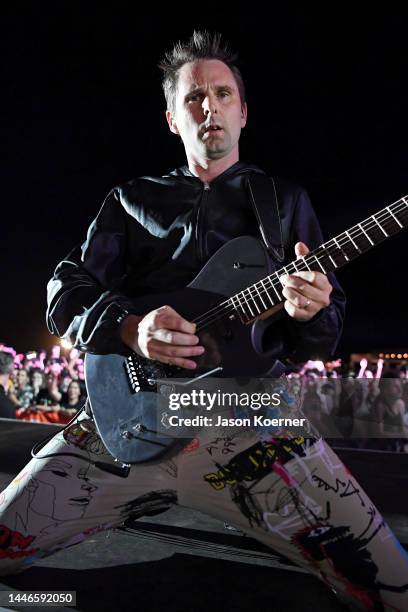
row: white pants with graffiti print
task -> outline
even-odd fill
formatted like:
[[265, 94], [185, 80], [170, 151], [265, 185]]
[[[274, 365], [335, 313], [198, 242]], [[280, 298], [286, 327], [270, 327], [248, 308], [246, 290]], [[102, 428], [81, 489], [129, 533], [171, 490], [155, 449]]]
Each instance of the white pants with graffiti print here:
[[7, 575], [27, 568], [41, 558], [83, 540], [95, 532], [119, 525], [129, 517], [136, 517], [176, 504], [200, 510], [231, 524], [279, 552], [321, 579], [356, 609], [408, 611], [408, 556], [367, 496], [336, 455], [323, 440], [313, 438], [263, 439], [254, 431], [238, 431], [235, 435], [204, 431], [173, 458], [154, 464], [134, 465], [126, 479], [101, 469], [94, 462], [115, 464], [97, 434], [93, 420], [83, 412], [68, 428], [60, 432], [41, 449], [39, 456], [53, 455], [42, 459], [32, 459], [0, 495], [0, 575]]

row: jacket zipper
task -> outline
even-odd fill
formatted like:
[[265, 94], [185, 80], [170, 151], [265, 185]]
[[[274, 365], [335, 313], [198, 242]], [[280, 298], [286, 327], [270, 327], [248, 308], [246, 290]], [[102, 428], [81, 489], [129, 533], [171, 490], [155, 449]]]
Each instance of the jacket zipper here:
[[200, 227], [200, 223], [202, 216], [203, 211], [205, 203], [208, 199], [208, 194], [210, 190], [210, 185], [207, 183], [203, 183], [203, 187], [201, 199], [199, 204], [197, 208], [196, 223], [196, 229], [195, 231], [196, 235], [197, 255], [200, 262], [204, 261], [203, 247], [202, 232]]

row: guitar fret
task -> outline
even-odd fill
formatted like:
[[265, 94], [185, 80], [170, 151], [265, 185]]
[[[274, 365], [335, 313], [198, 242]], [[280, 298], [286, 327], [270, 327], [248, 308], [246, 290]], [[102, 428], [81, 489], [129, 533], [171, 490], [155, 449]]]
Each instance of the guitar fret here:
[[348, 238], [349, 238], [356, 250], [360, 253], [361, 253], [361, 250], [355, 242], [347, 230], [346, 231], [345, 233]]
[[349, 257], [347, 255], [343, 250], [338, 243], [336, 238], [333, 238], [334, 241], [336, 245], [343, 255], [345, 257], [346, 261], [349, 261]]
[[[234, 300], [234, 296], [232, 296], [229, 300], [233, 308], [239, 317], [241, 321], [243, 321], [241, 313], [236, 305], [235, 306]], [[232, 319], [234, 319], [235, 314], [230, 315], [231, 320]]]
[[[279, 303], [282, 299], [282, 298], [277, 289], [275, 286], [274, 282], [271, 279], [270, 281], [271, 285], [275, 292], [278, 298]], [[278, 287], [280, 284], [279, 277], [276, 275], [278, 282]], [[270, 276], [269, 278], [271, 278]]]
[[374, 246], [374, 243], [369, 236], [367, 232], [366, 232], [360, 222], [358, 225], [362, 231], [369, 242], [370, 242], [371, 246]]
[[244, 298], [245, 302], [249, 309], [249, 311], [253, 317], [255, 316], [252, 310], [251, 306], [245, 296], [245, 290], [246, 292], [245, 288], [244, 291], [241, 291], [242, 297]]
[[388, 238], [389, 236], [386, 231], [385, 231], [377, 220], [374, 214], [371, 218], [374, 219], [374, 220], [381, 230], [385, 236], [386, 237]]
[[315, 254], [314, 257], [317, 263], [321, 269], [324, 274], [328, 274], [327, 273], [323, 266], [320, 262], [318, 257]]
[[334, 263], [335, 261], [336, 267], [341, 267], [344, 263], [344, 259], [343, 259], [345, 256], [334, 239], [330, 241], [325, 245], [328, 251], [330, 249], [332, 256]]
[[397, 219], [401, 222], [404, 228], [407, 226], [408, 220], [407, 216], [408, 214], [408, 204], [407, 197], [404, 197], [398, 202], [392, 205], [391, 206]]
[[256, 291], [257, 292], [260, 299], [265, 310], [267, 310], [267, 307], [260, 293], [256, 284], [254, 285], [253, 285]]
[[235, 297], [238, 303], [238, 304], [242, 311], [243, 311], [243, 310], [238, 294], [237, 294], [233, 297]]
[[257, 311], [259, 315], [262, 311], [262, 307], [260, 308], [258, 297], [256, 293], [255, 285], [250, 285], [252, 286], [247, 287], [245, 291], [246, 291], [249, 297], [248, 296], [248, 300], [252, 305], [253, 309]]
[[[292, 262], [293, 267], [294, 265], [295, 271], [301, 272], [307, 270], [305, 271], [309, 271], [311, 269], [309, 268], [304, 256], [300, 257], [296, 260], [297, 261]], [[304, 265], [304, 268], [301, 267], [301, 265]]]
[[260, 309], [258, 303], [256, 299], [256, 295], [257, 294], [253, 295], [252, 290], [254, 287], [254, 285], [253, 285], [248, 288], [247, 289], [249, 295], [253, 305], [255, 306], [258, 312], [258, 314], [262, 313], [262, 309]]
[[324, 255], [329, 258], [331, 262], [334, 269], [339, 267], [337, 264], [335, 259], [331, 256], [330, 251], [330, 242], [332, 242], [330, 239], [329, 241], [322, 244], [321, 248], [324, 249]]
[[300, 261], [294, 261], [290, 264], [294, 267], [294, 271], [297, 272], [303, 271], [297, 267], [300, 265]]
[[335, 261], [332, 256], [328, 253], [327, 254], [332, 263], [334, 267], [335, 268], [337, 269], [338, 267]]
[[301, 259], [304, 263], [308, 271], [310, 271], [310, 268], [304, 256], [302, 256]]
[[241, 314], [239, 310], [239, 301], [237, 298], [238, 306], [234, 304], [234, 297], [236, 296], [232, 296], [230, 299], [233, 307], [240, 317], [241, 317]]
[[239, 294], [236, 294], [235, 296], [239, 304], [239, 306], [241, 309], [243, 317], [247, 319], [249, 318], [248, 315], [248, 314], [245, 310], [245, 309], [242, 304], [240, 299]]
[[270, 296], [262, 279], [261, 281], [260, 281], [265, 292], [268, 298], [271, 303], [272, 307], [273, 306], [275, 305]]
[[[393, 213], [390, 208], [391, 207], [387, 207], [388, 212], [389, 211], [393, 218], [399, 226], [402, 230], [404, 226], [402, 225], [398, 219]], [[406, 199], [402, 198], [404, 201], [405, 203], [405, 200]]]

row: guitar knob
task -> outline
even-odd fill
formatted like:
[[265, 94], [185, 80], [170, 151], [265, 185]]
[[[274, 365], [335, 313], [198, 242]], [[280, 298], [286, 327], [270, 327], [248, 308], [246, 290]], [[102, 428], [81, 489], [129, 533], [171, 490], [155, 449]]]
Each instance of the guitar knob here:
[[129, 440], [134, 437], [133, 435], [130, 431], [126, 430], [121, 433], [121, 437], [125, 439]]

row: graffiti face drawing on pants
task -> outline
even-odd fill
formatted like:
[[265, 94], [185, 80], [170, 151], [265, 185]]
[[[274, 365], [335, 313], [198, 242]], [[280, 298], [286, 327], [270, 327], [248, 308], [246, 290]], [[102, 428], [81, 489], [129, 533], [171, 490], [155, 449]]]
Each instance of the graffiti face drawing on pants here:
[[[15, 490], [16, 498], [19, 497], [14, 523], [14, 528], [25, 533], [31, 521], [40, 526], [39, 533], [49, 533], [50, 528], [64, 522], [83, 519], [94, 498], [94, 493], [98, 488], [88, 475], [91, 464], [86, 460], [87, 453], [81, 452], [85, 459], [80, 462], [76, 461], [72, 462], [69, 456], [52, 457], [43, 464], [41, 470], [37, 472], [28, 472], [23, 479], [17, 477]], [[11, 482], [10, 491], [14, 490]]]
[[72, 520], [82, 518], [92, 500], [93, 492], [98, 488], [93, 485], [87, 476], [89, 465], [84, 464], [80, 467], [74, 466], [63, 458], [55, 458], [50, 460], [46, 468], [42, 470], [40, 478], [32, 478], [31, 488], [34, 493], [30, 502], [30, 509], [37, 514], [49, 517], [57, 521]]

